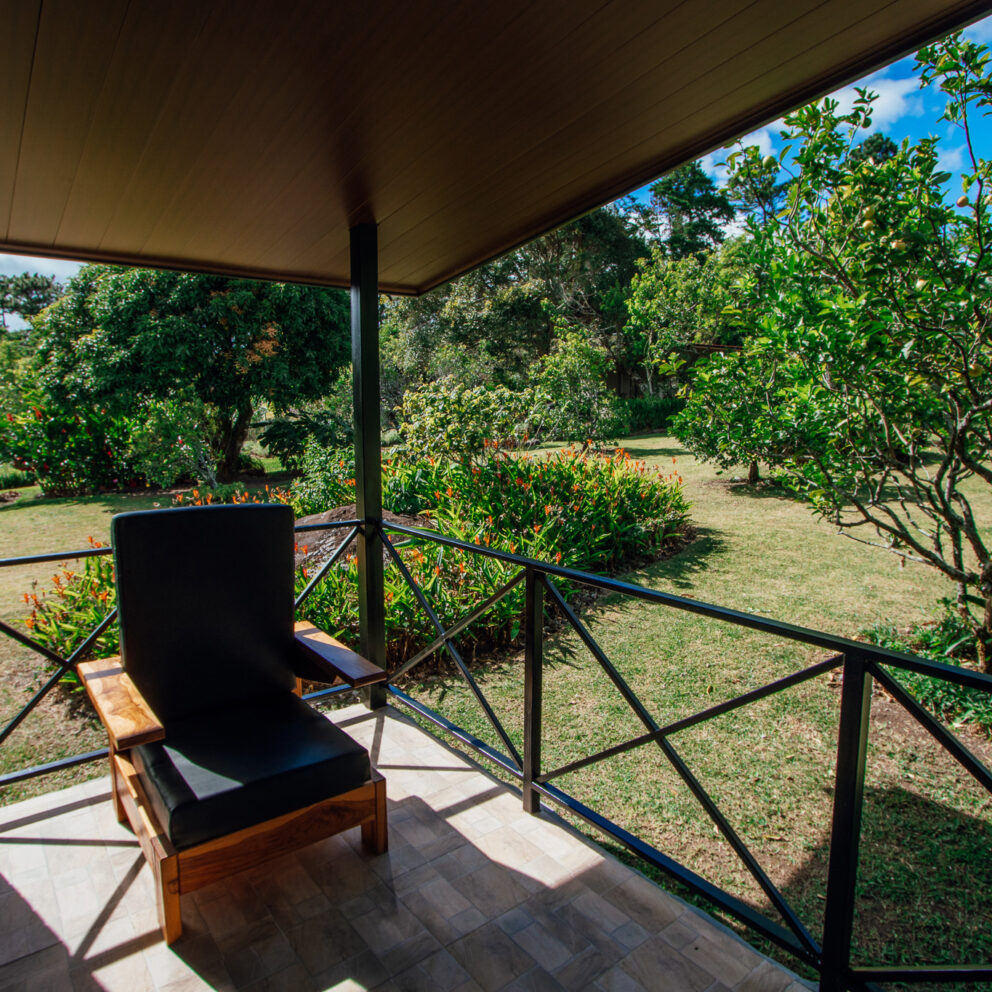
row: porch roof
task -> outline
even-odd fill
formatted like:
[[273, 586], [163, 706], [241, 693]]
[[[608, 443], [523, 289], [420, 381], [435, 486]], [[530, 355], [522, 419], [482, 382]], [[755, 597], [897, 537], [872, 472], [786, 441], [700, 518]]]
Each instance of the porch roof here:
[[420, 293], [737, 136], [988, 10], [986, 0], [777, 0], [685, 2], [578, 0], [566, 4], [484, 0], [444, 5], [420, 0], [317, 4], [304, 0], [202, 3], [197, 0], [0, 0], [3, 98], [0, 102], [0, 248], [8, 251], [172, 267], [343, 286], [349, 283], [349, 228], [358, 223], [379, 223], [379, 287], [389, 292]]

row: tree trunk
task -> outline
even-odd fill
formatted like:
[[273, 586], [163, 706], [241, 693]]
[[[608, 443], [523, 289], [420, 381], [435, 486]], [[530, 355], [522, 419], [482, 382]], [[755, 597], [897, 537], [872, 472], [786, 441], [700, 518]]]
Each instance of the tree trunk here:
[[238, 470], [241, 450], [247, 437], [253, 410], [249, 403], [247, 406], [239, 408], [234, 419], [228, 418], [222, 422], [218, 432], [218, 457], [217, 478], [220, 483], [233, 482]]
[[748, 484], [753, 485], [757, 484], [760, 478], [759, 473], [759, 467], [757, 461], [750, 461], [747, 480]]

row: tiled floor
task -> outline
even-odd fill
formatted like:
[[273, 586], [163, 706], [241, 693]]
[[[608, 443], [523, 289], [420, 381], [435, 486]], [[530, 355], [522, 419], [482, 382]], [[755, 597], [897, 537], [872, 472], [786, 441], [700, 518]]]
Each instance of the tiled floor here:
[[184, 937], [167, 949], [157, 931], [150, 875], [133, 836], [113, 819], [106, 778], [0, 809], [0, 990], [106, 989], [127, 992], [204, 989], [305, 990], [572, 990], [675, 992], [799, 992], [806, 987], [722, 928], [549, 818], [527, 816], [515, 794], [391, 709], [374, 713], [352, 706], [334, 718], [367, 746], [388, 781], [391, 850], [373, 859], [362, 854], [355, 830], [183, 898]]

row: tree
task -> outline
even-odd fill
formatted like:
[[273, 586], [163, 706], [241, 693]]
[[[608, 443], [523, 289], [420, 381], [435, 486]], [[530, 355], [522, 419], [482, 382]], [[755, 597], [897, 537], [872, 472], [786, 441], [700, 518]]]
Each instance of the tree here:
[[726, 192], [737, 211], [762, 223], [769, 223], [780, 210], [784, 202], [788, 184], [777, 181], [780, 174], [779, 160], [773, 155], [762, 156], [760, 149], [756, 146], [741, 146], [728, 157], [727, 164], [730, 168]]
[[651, 207], [655, 215], [656, 229], [665, 253], [675, 259], [714, 250], [725, 239], [725, 228], [735, 217], [734, 208], [727, 196], [702, 169], [701, 164], [697, 161], [680, 167], [657, 181], [650, 187]]
[[721, 345], [739, 346], [745, 321], [738, 302], [750, 277], [747, 253], [742, 239], [734, 239], [712, 253], [671, 259], [655, 246], [649, 259], [642, 260], [626, 302], [628, 318], [625, 328], [631, 352], [641, 363], [647, 395], [655, 395], [658, 373], [672, 375], [678, 366], [683, 366], [702, 350]]
[[898, 147], [893, 140], [880, 132], [875, 132], [867, 137], [864, 141], [852, 148], [848, 155], [848, 161], [853, 167], [871, 159], [875, 165], [882, 164], [895, 156], [898, 152]]
[[616, 209], [606, 208], [593, 212], [416, 299], [389, 301], [385, 307], [383, 326], [384, 355], [400, 370], [404, 389], [451, 376], [467, 384], [497, 384], [516, 389], [524, 388], [532, 364], [552, 350], [560, 320], [581, 327], [605, 346], [620, 368], [626, 360], [622, 330], [626, 317], [624, 298], [638, 261], [649, 249], [627, 216]]
[[349, 324], [347, 296], [341, 291], [194, 274], [98, 265], [85, 267], [69, 284], [64, 297], [38, 317], [40, 343], [38, 379], [47, 396], [66, 403], [97, 405], [132, 415], [145, 401], [180, 400], [189, 390], [207, 412], [206, 437], [217, 461], [217, 478], [228, 482], [236, 473], [256, 401], [263, 400], [277, 411], [318, 398], [332, 386], [337, 369], [348, 357]]
[[989, 190], [992, 166], [973, 152], [971, 117], [992, 107], [988, 50], [954, 36], [918, 53], [921, 86], [936, 86], [948, 97], [943, 119], [962, 130], [969, 157], [960, 198], [951, 202], [945, 187], [950, 175], [939, 169], [937, 138], [905, 143], [885, 160], [849, 153], [871, 121], [873, 97], [861, 90], [852, 112], [842, 115], [832, 99], [804, 108], [785, 119], [798, 171], [790, 188], [786, 214], [775, 224], [750, 228], [758, 264], [766, 273], [750, 302], [761, 326], [739, 355], [719, 356], [698, 369], [675, 432], [693, 449], [717, 461], [758, 459], [770, 463], [793, 490], [848, 536], [934, 568], [958, 584], [958, 607], [974, 628], [984, 669], [992, 672], [992, 554], [971, 500], [976, 488], [992, 487], [992, 265]]
[[581, 328], [562, 326], [550, 354], [542, 357], [532, 368], [531, 377], [534, 405], [530, 423], [534, 434], [547, 439], [585, 442], [615, 438], [622, 429], [622, 417], [618, 409], [616, 396], [607, 388], [606, 377], [610, 362], [606, 350], [588, 337]]
[[53, 302], [61, 295], [62, 287], [53, 277], [35, 273], [25, 273], [17, 275], [0, 275], [0, 328], [7, 329], [7, 316], [11, 314], [26, 318], [35, 316]]

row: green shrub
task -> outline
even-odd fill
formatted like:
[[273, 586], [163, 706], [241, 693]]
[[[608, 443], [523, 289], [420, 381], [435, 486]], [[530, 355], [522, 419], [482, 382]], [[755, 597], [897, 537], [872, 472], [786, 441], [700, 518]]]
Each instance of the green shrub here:
[[[23, 602], [32, 610], [25, 620], [28, 631], [38, 642], [66, 658], [75, 649], [115, 605], [113, 559], [109, 556], [83, 558], [82, 571], [70, 569], [66, 562], [53, 574], [49, 589], [23, 594]], [[89, 656], [99, 658], [119, 654], [119, 628], [115, 623], [110, 625], [96, 642]], [[65, 675], [64, 682], [78, 686], [78, 677], [72, 673]], [[91, 547], [103, 547], [102, 543], [89, 537]], [[46, 662], [46, 668], [55, 667]]]
[[[908, 631], [900, 631], [890, 624], [877, 624], [860, 632], [868, 641], [881, 647], [917, 654], [935, 661], [956, 666], [972, 664], [976, 654], [975, 631], [959, 614], [952, 600], [942, 599], [937, 619], [912, 626]], [[900, 670], [886, 665], [886, 669], [915, 698], [935, 715], [948, 722], [976, 724], [992, 736], [992, 694], [961, 686], [922, 674]]]
[[307, 446], [302, 461], [303, 476], [292, 487], [292, 505], [297, 516], [306, 516], [339, 506], [355, 502], [355, 472], [353, 451], [341, 449], [326, 449], [312, 443]]
[[143, 405], [142, 416], [131, 421], [128, 426], [128, 458], [136, 473], [153, 486], [167, 488], [181, 482], [193, 481], [199, 478], [215, 479], [214, 463], [206, 438], [202, 436], [201, 426], [207, 418], [201, 401], [194, 399], [150, 400]]
[[336, 409], [325, 409], [310, 413], [303, 411], [272, 420], [261, 429], [260, 440], [270, 455], [276, 456], [287, 470], [298, 471], [303, 467], [305, 453], [308, 443], [325, 449], [341, 447], [350, 443], [354, 431], [349, 417], [346, 421]]

